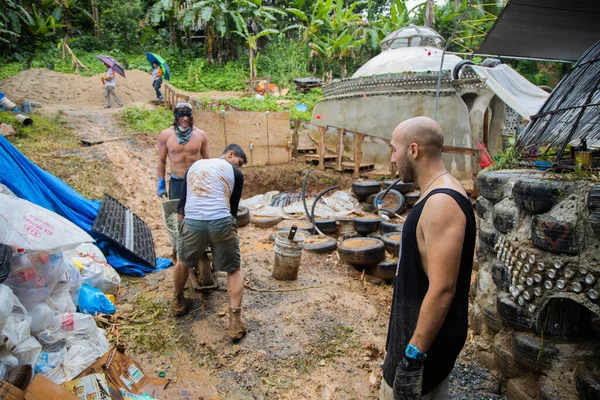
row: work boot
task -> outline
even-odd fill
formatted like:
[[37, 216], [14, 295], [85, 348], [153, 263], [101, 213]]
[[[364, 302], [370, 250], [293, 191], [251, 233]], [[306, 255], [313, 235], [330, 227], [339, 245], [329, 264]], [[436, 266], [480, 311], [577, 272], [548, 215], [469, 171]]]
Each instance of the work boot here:
[[186, 314], [191, 303], [191, 300], [186, 298], [184, 295], [184, 291], [174, 296], [173, 311], [174, 316], [177, 317], [182, 316]]
[[244, 337], [246, 333], [246, 327], [241, 318], [241, 314], [242, 308], [233, 308], [229, 307], [229, 334], [232, 339], [238, 340]]

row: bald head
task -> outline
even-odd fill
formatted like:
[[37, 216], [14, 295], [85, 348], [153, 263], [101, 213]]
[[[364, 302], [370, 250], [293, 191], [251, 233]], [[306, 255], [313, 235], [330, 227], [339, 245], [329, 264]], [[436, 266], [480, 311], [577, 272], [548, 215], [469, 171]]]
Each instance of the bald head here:
[[441, 128], [437, 122], [430, 118], [421, 116], [406, 120], [399, 124], [395, 129], [392, 136], [392, 141], [403, 146], [408, 146], [412, 143], [416, 143], [423, 155], [431, 157], [441, 155], [443, 144], [443, 134]]

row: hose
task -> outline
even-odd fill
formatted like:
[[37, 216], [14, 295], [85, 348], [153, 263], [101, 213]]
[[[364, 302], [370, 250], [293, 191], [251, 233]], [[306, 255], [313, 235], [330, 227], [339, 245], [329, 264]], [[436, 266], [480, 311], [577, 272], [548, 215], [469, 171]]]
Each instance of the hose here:
[[311, 215], [309, 218], [309, 220], [313, 225], [318, 234], [325, 236], [324, 235], [321, 231], [320, 231], [316, 225], [314, 217], [314, 210], [318, 201], [319, 201], [322, 196], [331, 191], [340, 188], [337, 186], [333, 186], [321, 192], [316, 196], [311, 209]]
[[[402, 180], [402, 177], [401, 177], [397, 179], [391, 184], [388, 187], [383, 193], [381, 196], [377, 195], [376, 198], [376, 203], [377, 203], [379, 199], [383, 200], [383, 199], [394, 186]], [[390, 215], [396, 215], [393, 211], [385, 208], [382, 208], [377, 210], [377, 214], [381, 211], [386, 212]]]

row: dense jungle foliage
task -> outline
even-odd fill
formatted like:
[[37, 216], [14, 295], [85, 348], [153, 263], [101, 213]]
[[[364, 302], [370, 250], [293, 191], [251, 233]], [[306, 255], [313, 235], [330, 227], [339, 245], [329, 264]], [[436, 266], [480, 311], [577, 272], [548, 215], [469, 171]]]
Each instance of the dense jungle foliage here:
[[[333, 0], [8, 0], [0, 0], [0, 57], [3, 63], [0, 73], [0, 80], [28, 68], [47, 68], [62, 72], [73, 72], [75, 68], [68, 49], [90, 70], [76, 69], [83, 74], [101, 73], [104, 68], [94, 55], [104, 53], [114, 56], [128, 69], [151, 70], [144, 53], [150, 51], [162, 55], [171, 67], [173, 85], [188, 91], [225, 90], [243, 90], [249, 76], [268, 76], [281, 87], [289, 87], [296, 76], [321, 76], [327, 81], [348, 76], [368, 60], [380, 52], [379, 42], [388, 34], [411, 23], [431, 26], [446, 38], [450, 37], [463, 12], [467, 7], [465, 19], [480, 20], [477, 24], [461, 24], [455, 36], [461, 39], [450, 44], [449, 50], [459, 52], [477, 48], [483, 38], [476, 29], [489, 30], [493, 23], [488, 15], [499, 15], [504, 1], [475, 0], [468, 9], [466, 0], [428, 0], [409, 8], [404, 0], [373, 0], [363, 1]], [[568, 67], [561, 64], [526, 61], [515, 61], [510, 64], [536, 84], [555, 85]]]

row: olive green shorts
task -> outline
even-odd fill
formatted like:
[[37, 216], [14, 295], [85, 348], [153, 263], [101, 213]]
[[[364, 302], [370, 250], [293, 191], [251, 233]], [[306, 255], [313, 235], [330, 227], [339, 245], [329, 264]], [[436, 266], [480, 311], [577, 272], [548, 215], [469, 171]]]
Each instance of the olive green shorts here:
[[206, 249], [210, 246], [212, 253], [213, 264], [216, 270], [227, 272], [234, 272], [240, 268], [241, 261], [236, 219], [231, 215], [225, 218], [205, 221], [185, 219], [180, 222], [178, 227], [177, 248], [177, 252], [178, 256], [186, 267], [195, 268], [198, 264]]

